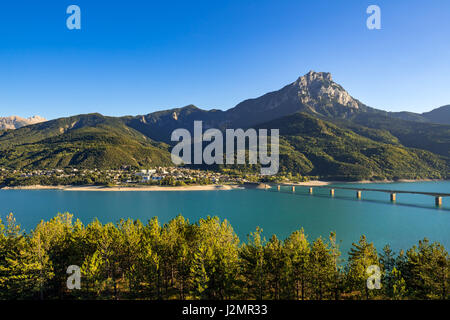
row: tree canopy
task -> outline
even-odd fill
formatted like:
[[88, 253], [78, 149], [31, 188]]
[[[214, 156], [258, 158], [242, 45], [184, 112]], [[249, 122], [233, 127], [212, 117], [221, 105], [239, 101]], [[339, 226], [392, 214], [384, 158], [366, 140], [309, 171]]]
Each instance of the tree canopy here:
[[[162, 225], [156, 217], [144, 224], [137, 220], [121, 220], [115, 224], [103, 224], [96, 220], [86, 226], [70, 214], [59, 214], [49, 221], [41, 221], [30, 234], [23, 231], [12, 214], [8, 215], [4, 221], [0, 220], [0, 299], [207, 299], [214, 300], [237, 299], [282, 299], [297, 300], [326, 299], [449, 299], [449, 255], [441, 244], [424, 239], [408, 250], [395, 254], [387, 244], [380, 254], [364, 235], [354, 244], [349, 253], [347, 262], [343, 263], [335, 233], [331, 232], [327, 239], [309, 240], [303, 229], [293, 232], [286, 240], [280, 240], [274, 235], [267, 241], [259, 228], [249, 235], [246, 242], [241, 243], [228, 221], [211, 216], [192, 223], [181, 215]], [[79, 266], [81, 273], [81, 288], [72, 290], [67, 289], [67, 268], [72, 265]], [[369, 290], [366, 284], [368, 266], [378, 266], [381, 273], [381, 289]]]

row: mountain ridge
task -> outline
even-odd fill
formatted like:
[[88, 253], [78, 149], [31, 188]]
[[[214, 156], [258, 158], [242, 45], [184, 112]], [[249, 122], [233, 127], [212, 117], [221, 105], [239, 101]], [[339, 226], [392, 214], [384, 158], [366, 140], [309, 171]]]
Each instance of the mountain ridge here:
[[97, 113], [57, 119], [24, 127], [0, 134], [0, 166], [7, 166], [13, 168], [44, 168], [67, 167], [92, 168], [116, 168], [126, 165], [137, 167], [144, 166], [171, 165], [170, 155], [167, 145], [154, 141], [131, 128], [126, 126], [120, 118], [106, 117]]
[[[355, 99], [341, 86], [333, 81], [330, 73], [311, 71], [279, 90], [270, 92], [257, 98], [245, 100], [229, 110], [203, 110], [193, 105], [154, 112], [145, 115], [116, 117], [109, 117], [96, 113], [56, 119], [11, 130], [0, 132], [0, 165], [15, 168], [27, 168], [55, 166], [96, 167], [104, 168], [125, 165], [140, 167], [159, 165], [171, 165], [170, 159], [171, 131], [182, 127], [192, 132], [195, 119], [203, 121], [203, 129], [214, 128], [218, 129], [280, 126], [281, 133], [280, 166], [283, 171], [304, 175], [318, 175], [322, 177], [347, 180], [356, 179], [434, 178], [441, 179], [450, 177], [450, 125], [439, 124], [423, 121], [410, 121], [416, 117], [413, 113], [405, 115], [412, 119], [406, 120], [395, 114], [372, 108]], [[293, 133], [286, 132], [287, 128], [304, 128], [311, 125], [312, 132], [298, 130]], [[328, 134], [321, 132], [325, 127]]]

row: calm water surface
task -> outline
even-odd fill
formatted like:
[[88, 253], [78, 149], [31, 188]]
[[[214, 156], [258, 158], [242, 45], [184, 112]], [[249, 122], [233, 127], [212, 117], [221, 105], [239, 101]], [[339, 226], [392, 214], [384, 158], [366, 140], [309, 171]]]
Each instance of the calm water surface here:
[[[450, 198], [443, 198], [443, 207], [434, 208], [434, 198], [429, 196], [397, 194], [397, 204], [389, 203], [389, 194], [376, 192], [362, 192], [363, 200], [355, 200], [355, 191], [335, 190], [335, 198], [330, 198], [326, 189], [315, 189], [313, 196], [309, 195], [306, 188], [297, 187], [296, 193], [292, 194], [288, 188], [282, 188], [281, 192], [257, 190], [206, 191], [110, 192], [68, 191], [46, 190], [0, 190], [0, 217], [4, 218], [9, 212], [13, 212], [21, 226], [29, 232], [41, 219], [50, 220], [57, 212], [70, 212], [86, 224], [97, 218], [102, 222], [116, 222], [122, 218], [130, 217], [144, 222], [157, 215], [163, 224], [181, 213], [192, 222], [209, 215], [229, 220], [241, 240], [245, 240], [248, 233], [254, 231], [257, 226], [262, 227], [267, 238], [274, 234], [283, 239], [292, 232], [303, 227], [311, 239], [320, 236], [327, 237], [330, 231], [336, 231], [343, 252], [347, 252], [351, 246], [364, 233], [380, 251], [387, 242], [396, 250], [402, 248], [406, 249], [425, 237], [443, 243], [448, 251], [450, 247]], [[362, 188], [392, 189], [450, 193], [450, 181], [442, 182], [398, 183], [357, 185]]]

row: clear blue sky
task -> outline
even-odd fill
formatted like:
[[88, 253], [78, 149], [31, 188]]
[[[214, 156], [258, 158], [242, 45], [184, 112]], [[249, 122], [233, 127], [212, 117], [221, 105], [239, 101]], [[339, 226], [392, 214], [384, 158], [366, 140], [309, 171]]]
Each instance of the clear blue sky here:
[[[373, 107], [395, 111], [405, 110], [421, 112], [450, 103], [450, 0], [375, 0], [371, 1], [357, 0], [336, 1], [332, 0], [277, 0], [139, 1], [57, 0], [2, 1], [0, 8], [0, 116], [13, 115], [27, 116], [38, 114], [48, 119], [82, 113], [97, 112], [107, 115], [145, 114], [157, 110], [193, 104], [203, 108], [228, 109], [244, 99], [255, 97], [280, 88], [311, 70], [328, 72], [356, 98]], [[82, 15], [82, 30], [71, 31], [66, 28], [66, 8], [72, 4], [80, 5]], [[367, 30], [366, 25], [366, 9], [371, 3], [381, 6], [382, 30]]]

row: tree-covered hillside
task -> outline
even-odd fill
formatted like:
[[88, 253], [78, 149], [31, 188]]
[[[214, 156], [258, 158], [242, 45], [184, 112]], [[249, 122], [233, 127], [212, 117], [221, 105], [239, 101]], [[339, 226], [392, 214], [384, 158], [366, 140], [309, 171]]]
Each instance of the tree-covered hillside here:
[[[280, 128], [281, 139], [280, 144], [280, 166], [282, 171], [299, 173], [303, 175], [321, 176], [328, 179], [351, 180], [356, 179], [360, 180], [369, 179], [391, 179], [406, 178], [410, 179], [429, 178], [448, 178], [450, 172], [448, 159], [423, 150], [407, 148], [399, 144], [397, 140], [385, 132], [367, 129], [365, 133], [373, 138], [371, 139], [348, 129], [342, 128], [330, 122], [324, 121], [304, 113], [299, 113], [281, 118], [262, 125], [261, 128]], [[382, 134], [378, 138], [374, 137], [378, 133]]]
[[[359, 124], [335, 124], [305, 113], [297, 113], [257, 126], [266, 129], [280, 128], [280, 172], [306, 176], [318, 176], [325, 179], [352, 180], [373, 179], [389, 179], [448, 178], [450, 170], [448, 158], [422, 150], [403, 147], [401, 140], [390, 133], [390, 127], [383, 130], [370, 128]], [[117, 168], [123, 166], [141, 167], [168, 166], [173, 165], [170, 158], [170, 146], [162, 142], [156, 142], [144, 134], [129, 126], [123, 118], [106, 117], [98, 114], [90, 114], [59, 119], [4, 132], [0, 137], [0, 165], [16, 169], [46, 169], [72, 167], [85, 168]]]
[[366, 114], [362, 113], [357, 115], [349, 121], [338, 121], [342, 125], [350, 128], [355, 124], [361, 125], [368, 128], [379, 129], [389, 132], [398, 139], [401, 144], [408, 147], [417, 148], [425, 150], [448, 157], [450, 157], [450, 125], [409, 121], [398, 119], [382, 115]]
[[0, 166], [15, 168], [60, 168], [69, 167], [92, 168], [117, 168], [124, 165], [137, 167], [148, 166], [170, 165], [171, 161], [168, 146], [162, 143], [157, 143], [131, 128], [125, 126], [121, 120], [116, 118], [105, 117], [98, 114], [91, 114], [59, 119], [6, 132], [0, 136]]

